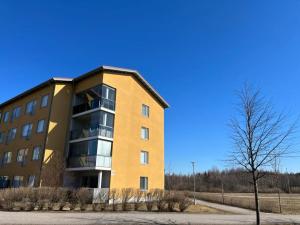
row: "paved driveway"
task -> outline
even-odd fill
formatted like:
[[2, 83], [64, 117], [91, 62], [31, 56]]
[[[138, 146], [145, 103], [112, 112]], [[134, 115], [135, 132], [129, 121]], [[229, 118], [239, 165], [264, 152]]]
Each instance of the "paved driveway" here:
[[231, 206], [221, 204], [213, 203], [201, 200], [196, 200], [196, 204], [204, 205], [207, 206], [218, 209], [220, 210], [229, 212], [235, 214], [247, 215], [248, 214], [255, 214], [255, 211], [247, 209]]
[[[103, 213], [77, 213], [73, 212], [69, 213], [61, 212], [0, 212], [0, 224], [42, 224], [40, 225], [49, 224], [53, 225], [55, 224], [64, 225], [68, 224], [72, 225], [83, 224], [243, 224], [243, 225], [255, 223], [255, 214], [237, 215], [227, 215], [199, 214], [171, 213], [152, 213], [136, 212], [114, 213], [105, 212]], [[288, 224], [300, 224], [300, 215], [288, 215], [270, 214], [262, 213], [262, 222], [265, 224], [277, 224], [281, 223]]]

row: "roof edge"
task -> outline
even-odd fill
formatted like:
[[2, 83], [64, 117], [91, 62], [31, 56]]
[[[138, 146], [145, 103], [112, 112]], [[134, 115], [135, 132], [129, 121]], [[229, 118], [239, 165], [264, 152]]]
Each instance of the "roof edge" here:
[[77, 82], [95, 73], [104, 71], [117, 72], [125, 73], [129, 74], [133, 74], [150, 92], [160, 103], [164, 108], [169, 108], [170, 106], [164, 98], [149, 84], [137, 70], [135, 70], [124, 68], [109, 66], [107, 66], [103, 65], [93, 70], [81, 75], [73, 80], [76, 82]]
[[0, 107], [3, 107], [15, 101], [32, 93], [33, 92], [38, 90], [48, 85], [54, 83], [67, 82], [71, 82], [74, 80], [70, 78], [66, 78], [54, 77], [44, 82], [39, 84], [40, 85], [34, 86], [34, 87], [27, 90], [8, 100], [0, 104]]
[[111, 72], [115, 72], [113, 73], [119, 72], [127, 74], [132, 74], [137, 80], [141, 82], [144, 86], [159, 102], [164, 108], [168, 108], [170, 107], [168, 103], [164, 99], [143, 77], [137, 70], [135, 70], [124, 68], [109, 66], [101, 66], [97, 68], [79, 76], [76, 78], [74, 78], [54, 77], [32, 88], [27, 90], [8, 100], [0, 104], [0, 107], [3, 107], [19, 99], [28, 95], [33, 92], [38, 90], [50, 84], [55, 83], [59, 83], [61, 82], [66, 83], [77, 82], [89, 76], [98, 72], [102, 72], [106, 71]]

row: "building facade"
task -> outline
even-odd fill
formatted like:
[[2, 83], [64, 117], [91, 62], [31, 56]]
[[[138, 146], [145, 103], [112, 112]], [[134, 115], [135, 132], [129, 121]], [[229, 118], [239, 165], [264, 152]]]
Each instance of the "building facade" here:
[[156, 188], [164, 189], [164, 110], [169, 106], [166, 102], [137, 71], [113, 67], [103, 66], [73, 79], [65, 78], [53, 78], [31, 89], [0, 105], [0, 187], [39, 186], [56, 186], [102, 188], [138, 188], [145, 190]]

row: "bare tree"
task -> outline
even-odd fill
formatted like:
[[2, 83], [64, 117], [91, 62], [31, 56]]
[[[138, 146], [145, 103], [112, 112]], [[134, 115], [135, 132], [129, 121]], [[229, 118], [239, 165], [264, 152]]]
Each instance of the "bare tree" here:
[[290, 139], [295, 130], [295, 122], [291, 125], [287, 125], [287, 117], [281, 113], [277, 113], [269, 102], [262, 97], [259, 90], [252, 89], [250, 86], [246, 85], [238, 94], [240, 102], [238, 109], [239, 116], [230, 121], [230, 126], [232, 130], [232, 139], [234, 147], [230, 155], [230, 161], [231, 161], [246, 169], [247, 172], [251, 174], [252, 183], [254, 191], [256, 211], [256, 221], [257, 225], [260, 225], [260, 207], [259, 200], [258, 181], [265, 175], [262, 171], [271, 167], [275, 159], [290, 153], [291, 139]]

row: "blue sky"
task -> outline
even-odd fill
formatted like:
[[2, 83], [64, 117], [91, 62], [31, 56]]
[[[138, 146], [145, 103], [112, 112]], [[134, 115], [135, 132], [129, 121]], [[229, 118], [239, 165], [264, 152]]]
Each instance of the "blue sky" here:
[[[300, 111], [300, 62], [300, 1], [220, 1], [173, 1], [55, 1], [0, 1], [0, 8], [0, 103], [29, 88], [53, 76], [74, 77], [101, 65], [108, 65], [138, 69], [172, 106], [165, 112], [165, 155], [166, 169], [175, 172], [189, 173], [191, 169], [190, 161], [197, 161], [196, 171], [202, 171], [215, 166], [223, 169], [225, 156], [231, 148], [229, 137], [230, 131], [227, 125], [229, 118], [235, 114], [234, 105], [237, 101], [235, 91], [241, 88], [245, 80], [261, 88], [264, 94], [272, 99], [277, 109], [286, 111], [292, 115], [298, 115]], [[283, 170], [300, 171], [299, 158], [284, 159]]]

